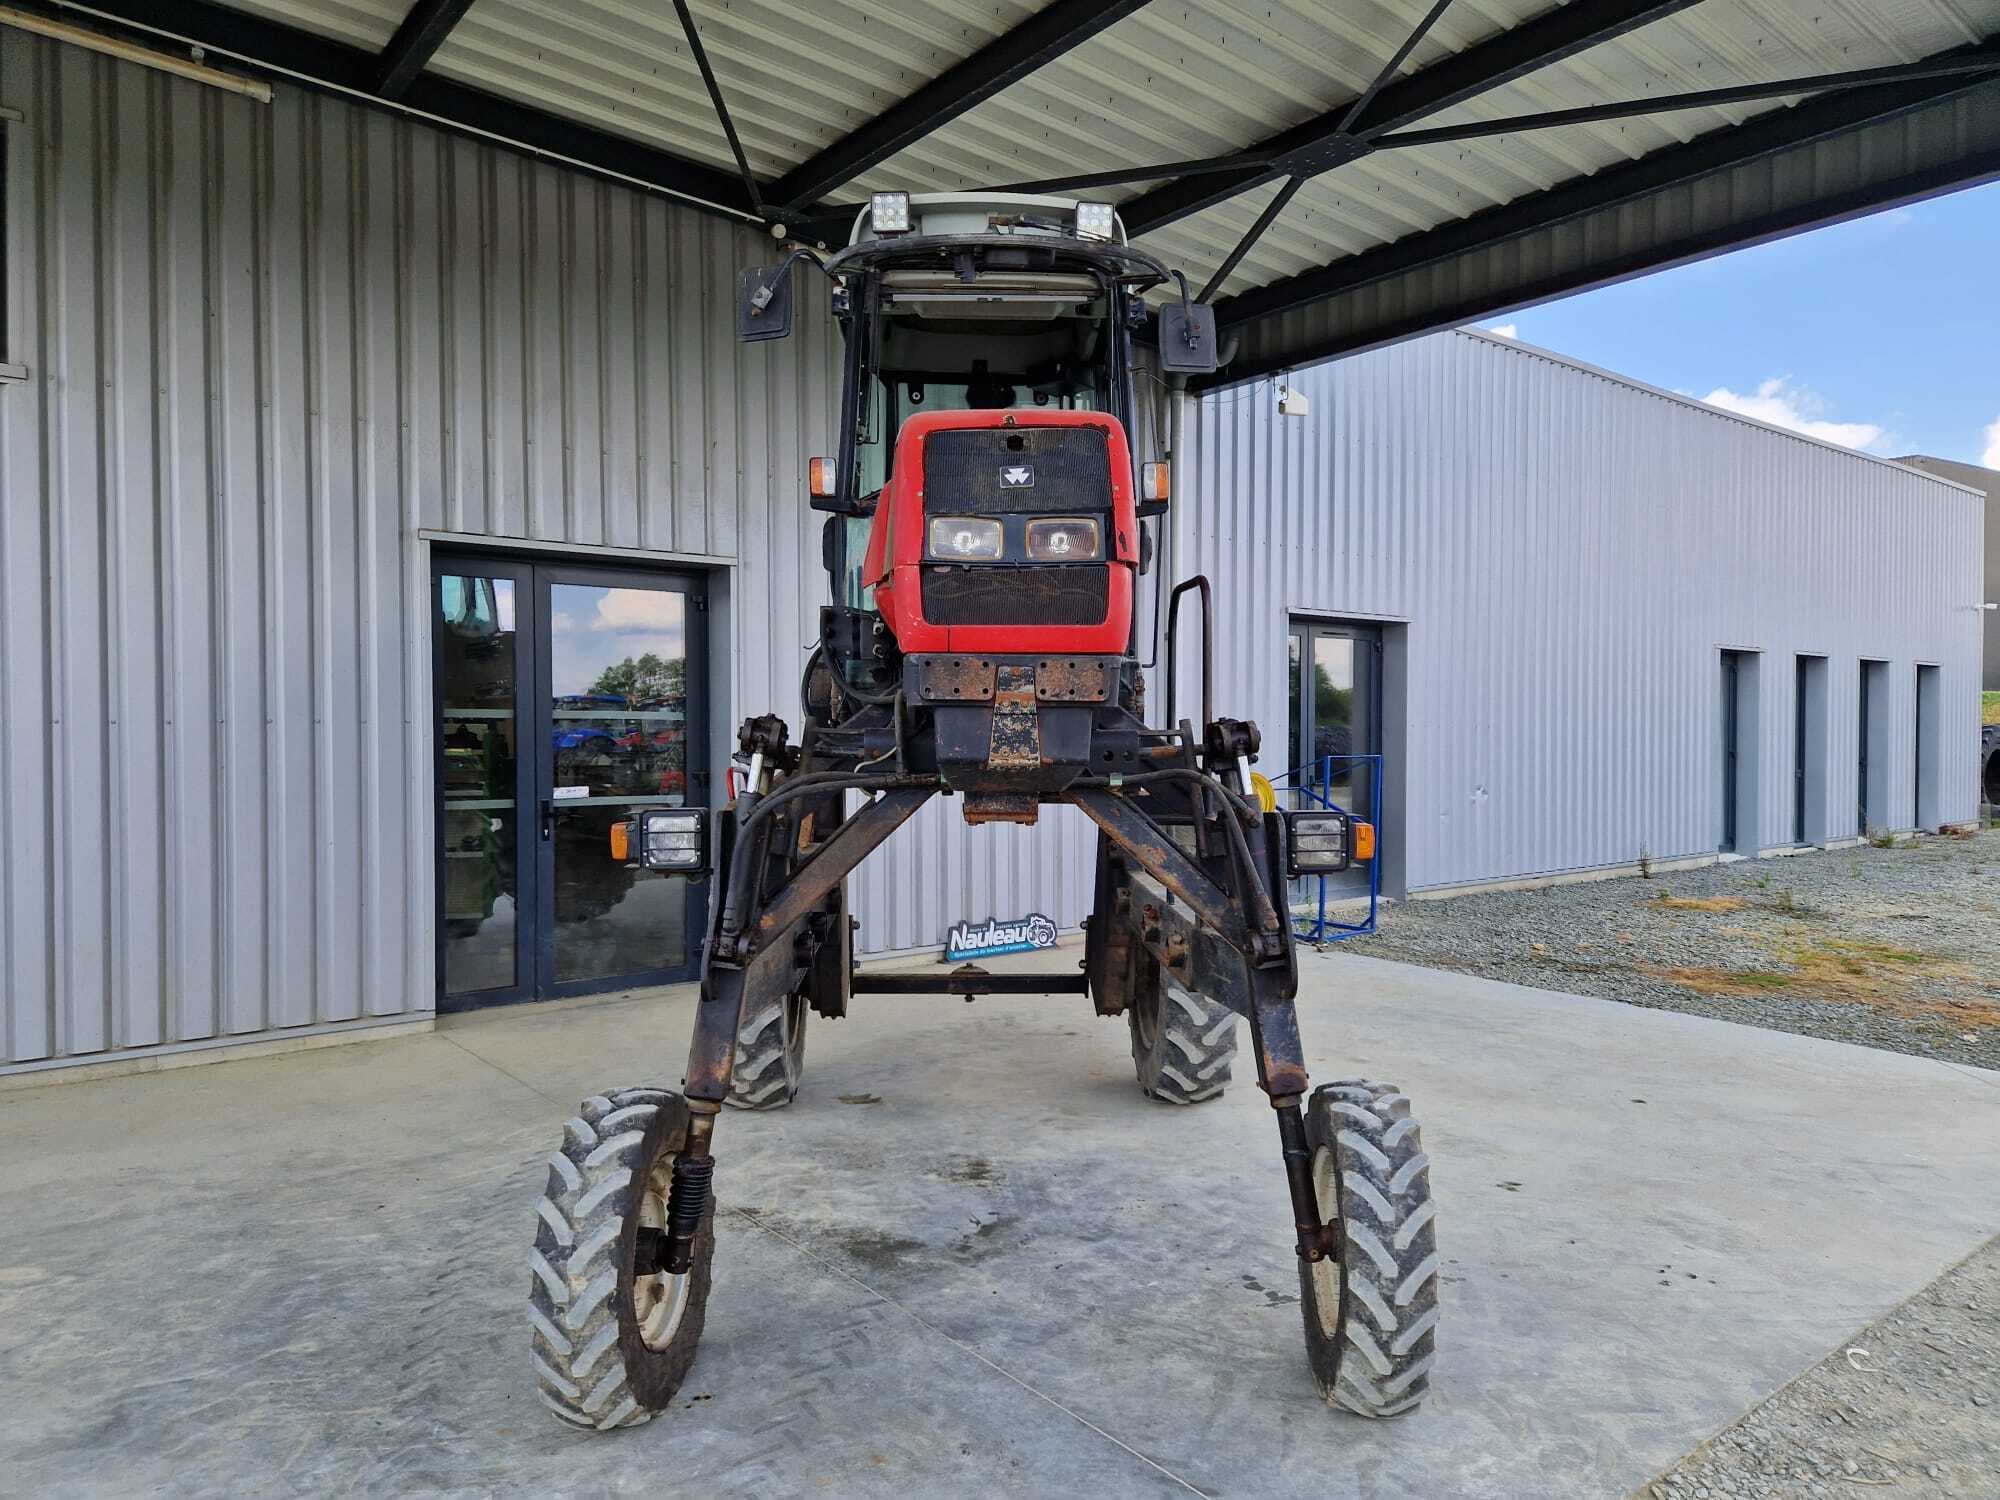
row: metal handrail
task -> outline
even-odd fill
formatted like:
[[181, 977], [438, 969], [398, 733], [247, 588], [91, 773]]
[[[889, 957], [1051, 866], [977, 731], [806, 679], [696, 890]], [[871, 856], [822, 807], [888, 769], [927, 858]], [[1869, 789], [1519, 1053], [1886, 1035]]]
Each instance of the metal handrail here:
[[1178, 726], [1175, 710], [1177, 691], [1177, 624], [1178, 608], [1182, 594], [1191, 589], [1199, 589], [1202, 602], [1202, 733], [1214, 720], [1212, 696], [1214, 660], [1211, 587], [1206, 575], [1196, 575], [1175, 586], [1170, 596], [1167, 629], [1166, 726], [1171, 729]]

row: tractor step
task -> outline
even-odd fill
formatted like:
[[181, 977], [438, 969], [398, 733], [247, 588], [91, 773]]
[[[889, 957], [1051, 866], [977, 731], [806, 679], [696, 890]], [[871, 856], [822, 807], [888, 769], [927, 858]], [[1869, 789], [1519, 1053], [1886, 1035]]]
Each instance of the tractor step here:
[[850, 979], [851, 994], [938, 994], [970, 997], [985, 994], [1087, 994], [1084, 973], [1028, 974], [993, 974], [969, 962], [942, 976], [921, 973], [869, 974], [853, 970]]

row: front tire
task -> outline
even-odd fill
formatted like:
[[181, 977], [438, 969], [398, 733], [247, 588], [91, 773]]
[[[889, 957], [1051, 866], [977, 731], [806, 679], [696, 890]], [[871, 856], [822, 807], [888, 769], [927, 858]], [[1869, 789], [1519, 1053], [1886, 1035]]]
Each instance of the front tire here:
[[1390, 1417], [1413, 1411], [1425, 1397], [1434, 1353], [1439, 1261], [1434, 1238], [1435, 1205], [1429, 1194], [1428, 1163], [1408, 1098], [1390, 1085], [1356, 1079], [1322, 1085], [1311, 1096], [1304, 1121], [1321, 1221], [1339, 1221], [1341, 1258], [1300, 1262], [1306, 1341], [1314, 1378], [1327, 1402], [1366, 1418]]
[[1220, 1096], [1229, 1081], [1235, 1050], [1236, 1016], [1226, 1008], [1186, 989], [1161, 972], [1151, 990], [1136, 997], [1128, 1010], [1135, 1070], [1140, 1087], [1150, 1098], [1184, 1106]]
[[682, 1277], [635, 1274], [638, 1229], [663, 1229], [671, 1167], [685, 1140], [689, 1110], [682, 1096], [664, 1089], [627, 1087], [591, 1097], [567, 1124], [561, 1149], [551, 1154], [545, 1191], [537, 1203], [529, 1311], [536, 1382], [541, 1401], [567, 1424], [596, 1432], [642, 1424], [667, 1405], [690, 1370], [702, 1331], [714, 1249], [712, 1200], [696, 1236], [692, 1268]]

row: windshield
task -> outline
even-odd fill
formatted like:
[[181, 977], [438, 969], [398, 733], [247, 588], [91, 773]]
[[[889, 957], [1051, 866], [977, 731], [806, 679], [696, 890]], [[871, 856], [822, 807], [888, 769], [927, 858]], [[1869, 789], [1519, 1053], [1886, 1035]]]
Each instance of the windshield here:
[[[872, 274], [859, 291], [854, 329], [861, 342], [850, 363], [853, 427], [847, 447], [846, 491], [865, 506], [893, 475], [895, 438], [904, 422], [917, 412], [947, 410], [1102, 410], [1127, 419], [1120, 390], [1124, 367], [1118, 313], [1122, 300], [1106, 278], [1070, 272], [977, 274], [968, 279], [954, 274], [891, 270]], [[843, 594], [850, 607], [873, 607], [858, 577], [870, 522], [858, 516], [848, 522]]]

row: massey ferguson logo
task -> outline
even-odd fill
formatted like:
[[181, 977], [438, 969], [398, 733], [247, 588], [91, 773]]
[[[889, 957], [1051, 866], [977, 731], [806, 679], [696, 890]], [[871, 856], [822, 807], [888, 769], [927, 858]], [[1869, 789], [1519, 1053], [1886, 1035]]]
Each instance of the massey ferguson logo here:
[[1023, 465], [1004, 466], [1000, 472], [1002, 488], [1019, 488], [1034, 487], [1034, 474], [1031, 466]]
[[946, 948], [946, 960], [954, 961], [1054, 948], [1058, 934], [1055, 924], [1043, 914], [1033, 913], [1014, 919], [991, 918], [982, 923], [958, 922], [949, 929]]

